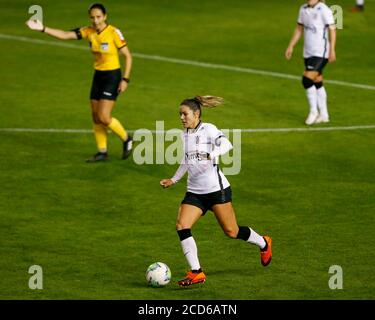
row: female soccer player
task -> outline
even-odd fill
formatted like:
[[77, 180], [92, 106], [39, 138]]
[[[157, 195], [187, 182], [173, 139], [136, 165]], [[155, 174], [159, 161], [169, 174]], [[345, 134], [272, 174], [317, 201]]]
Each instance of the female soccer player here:
[[[120, 122], [115, 118], [111, 116], [118, 94], [124, 92], [128, 86], [130, 73], [132, 65], [132, 57], [125, 40], [120, 30], [107, 23], [107, 16], [105, 7], [101, 4], [97, 3], [90, 6], [88, 11], [91, 22], [91, 26], [76, 29], [72, 31], [65, 31], [44, 26], [39, 20], [30, 20], [25, 23], [30, 29], [43, 32], [53, 37], [64, 40], [75, 39], [86, 39], [90, 42], [90, 47], [95, 59], [94, 67], [95, 71], [92, 84], [90, 96], [92, 115], [94, 126], [94, 131], [98, 152], [92, 157], [87, 160], [87, 162], [94, 162], [108, 160], [107, 145], [107, 128], [111, 129], [123, 142], [123, 151], [122, 158], [125, 159], [130, 155], [132, 148], [132, 138], [127, 133]], [[119, 51], [125, 56], [125, 67], [123, 77], [121, 74], [119, 58]]]
[[[307, 0], [307, 4], [301, 6], [296, 28], [285, 54], [286, 59], [290, 61], [295, 46], [301, 37], [304, 30], [304, 53], [305, 69], [302, 80], [302, 83], [305, 89], [310, 108], [309, 114], [305, 122], [308, 126], [317, 123], [324, 123], [329, 122], [329, 116], [327, 106], [327, 96], [325, 88], [323, 86], [323, 77], [322, 73], [327, 62], [334, 62], [336, 58], [335, 48], [336, 44], [336, 29], [333, 14], [329, 7], [319, 0]], [[328, 39], [328, 28], [329, 34], [330, 42]]]
[[184, 278], [177, 283], [181, 286], [185, 286], [205, 282], [206, 277], [201, 268], [198, 257], [197, 247], [191, 232], [194, 223], [209, 210], [213, 212], [224, 233], [231, 238], [240, 239], [256, 245], [260, 248], [261, 264], [266, 267], [270, 262], [272, 257], [271, 247], [273, 242], [267, 235], [263, 237], [247, 226], [238, 226], [234, 210], [231, 201], [231, 188], [227, 179], [219, 168], [217, 158], [233, 148], [231, 143], [215, 125], [201, 122], [202, 107], [214, 107], [222, 103], [222, 98], [210, 96], [199, 96], [182, 101], [179, 108], [180, 118], [185, 129], [182, 137], [184, 144], [184, 159], [172, 179], [164, 179], [159, 182], [162, 187], [167, 188], [179, 181], [188, 170], [187, 191], [180, 207], [177, 219], [176, 228], [180, 239], [183, 252], [191, 269]]

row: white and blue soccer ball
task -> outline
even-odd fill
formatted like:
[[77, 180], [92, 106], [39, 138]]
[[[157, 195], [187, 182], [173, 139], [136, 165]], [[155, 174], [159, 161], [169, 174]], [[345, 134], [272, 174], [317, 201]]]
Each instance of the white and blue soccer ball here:
[[171, 271], [169, 267], [164, 263], [160, 262], [155, 262], [148, 267], [146, 273], [146, 279], [149, 285], [153, 287], [162, 287], [166, 285], [170, 282], [171, 278]]

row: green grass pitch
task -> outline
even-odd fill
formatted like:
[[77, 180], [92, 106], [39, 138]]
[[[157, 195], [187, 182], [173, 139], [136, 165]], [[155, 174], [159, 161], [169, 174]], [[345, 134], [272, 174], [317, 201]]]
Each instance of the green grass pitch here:
[[[185, 179], [169, 190], [160, 189], [159, 180], [173, 176], [177, 165], [138, 165], [132, 160], [120, 160], [121, 144], [113, 134], [109, 136], [110, 162], [88, 165], [83, 160], [95, 152], [94, 136], [89, 133], [3, 131], [4, 128], [59, 129], [92, 129], [88, 97], [92, 74], [92, 59], [90, 51], [28, 41], [34, 39], [55, 42], [60, 41], [29, 30], [24, 23], [28, 18], [29, 1], [1, 1], [1, 9], [0, 50], [0, 184], [0, 299], [240, 299], [375, 299], [374, 246], [375, 173], [375, 129], [324, 131], [258, 132], [242, 133], [242, 158], [240, 174], [228, 177], [233, 189], [233, 202], [239, 224], [251, 226], [261, 234], [272, 235], [274, 243], [274, 256], [269, 268], [261, 267], [258, 248], [224, 236], [212, 213], [208, 213], [193, 228], [201, 263], [208, 277], [206, 284], [195, 288], [179, 288], [175, 283], [188, 270], [175, 230], [177, 210], [185, 191]], [[178, 105], [184, 98], [199, 94], [220, 95], [228, 101], [225, 106], [212, 110], [204, 110], [203, 120], [224, 128], [303, 128], [308, 109], [304, 92], [299, 80], [141, 58], [140, 54], [239, 67], [301, 76], [303, 69], [301, 41], [296, 49], [292, 61], [285, 61], [284, 53], [295, 26], [298, 10], [303, 1], [215, 0], [167, 1], [130, 0], [126, 1], [105, 1], [111, 23], [122, 30], [135, 57], [129, 90], [119, 98], [114, 113], [130, 131], [142, 128], [155, 129], [155, 121], [165, 121], [166, 129], [179, 128]], [[344, 13], [343, 29], [338, 31], [337, 62], [325, 68], [325, 79], [375, 86], [374, 72], [375, 2], [368, 1], [365, 13], [355, 15], [349, 11], [354, 1], [339, 1]], [[375, 125], [374, 90], [326, 83], [332, 122], [316, 127], [341, 127]], [[91, 1], [72, 1], [57, 2], [41, 0], [45, 25], [68, 30], [88, 24], [87, 9]], [[146, 286], [145, 269], [155, 261], [167, 262], [172, 272], [172, 282], [164, 288], [156, 289]], [[40, 265], [43, 269], [43, 290], [31, 290], [28, 286], [30, 265]], [[331, 290], [328, 285], [331, 265], [340, 265], [343, 271], [343, 289]], [[87, 42], [59, 42], [87, 48]]]

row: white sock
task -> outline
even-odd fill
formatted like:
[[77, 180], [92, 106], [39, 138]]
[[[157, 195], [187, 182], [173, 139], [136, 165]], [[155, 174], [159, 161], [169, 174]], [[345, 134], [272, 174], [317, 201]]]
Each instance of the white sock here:
[[310, 113], [314, 113], [316, 114], [318, 113], [317, 104], [317, 91], [315, 86], [314, 85], [307, 89], [306, 88], [306, 93], [307, 97], [310, 107]]
[[317, 90], [317, 99], [319, 111], [321, 116], [324, 118], [328, 119], [327, 101], [327, 94], [325, 89], [324, 86], [323, 86], [318, 89]]
[[257, 245], [260, 249], [263, 249], [266, 245], [266, 243], [263, 237], [256, 233], [253, 229], [249, 228], [251, 233], [249, 239], [248, 238], [247, 242]]
[[364, 0], [356, 0], [356, 4], [359, 6], [363, 6], [364, 4]]
[[198, 252], [197, 248], [196, 243], [193, 237], [189, 237], [181, 241], [181, 244], [183, 252], [186, 258], [191, 269], [192, 270], [197, 270], [201, 268], [200, 265], [198, 258]]

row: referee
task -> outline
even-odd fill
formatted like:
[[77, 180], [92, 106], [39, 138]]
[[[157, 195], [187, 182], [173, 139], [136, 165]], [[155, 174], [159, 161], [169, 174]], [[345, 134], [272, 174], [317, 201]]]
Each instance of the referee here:
[[[120, 30], [106, 22], [107, 14], [105, 7], [101, 4], [95, 2], [88, 10], [91, 26], [79, 28], [71, 31], [65, 31], [48, 27], [44, 25], [38, 20], [28, 20], [26, 23], [30, 29], [43, 32], [53, 37], [64, 40], [85, 39], [89, 41], [90, 47], [95, 59], [94, 66], [95, 71], [92, 83], [90, 98], [95, 137], [98, 153], [85, 161], [92, 162], [104, 161], [108, 159], [107, 144], [107, 128], [111, 129], [123, 142], [123, 151], [122, 158], [125, 159], [131, 154], [132, 146], [132, 138], [126, 131], [118, 119], [111, 116], [118, 94], [123, 92], [127, 89], [132, 65], [132, 57], [125, 40]], [[124, 74], [121, 73], [119, 57], [119, 51], [125, 58], [125, 63]]]

